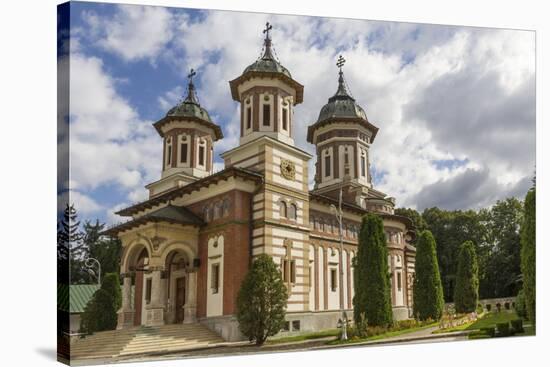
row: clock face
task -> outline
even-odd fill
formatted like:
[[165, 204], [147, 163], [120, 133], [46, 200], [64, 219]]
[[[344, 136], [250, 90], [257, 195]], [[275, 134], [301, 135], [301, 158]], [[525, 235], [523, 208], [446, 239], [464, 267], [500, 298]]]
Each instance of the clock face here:
[[295, 178], [295, 167], [294, 163], [288, 160], [282, 160], [280, 165], [281, 171], [282, 176], [287, 179], [290, 180], [294, 180]]

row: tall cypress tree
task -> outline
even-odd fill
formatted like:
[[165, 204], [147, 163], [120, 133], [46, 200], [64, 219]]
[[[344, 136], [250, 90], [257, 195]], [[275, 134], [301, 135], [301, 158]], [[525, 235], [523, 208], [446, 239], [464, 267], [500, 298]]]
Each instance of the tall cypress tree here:
[[392, 309], [391, 302], [390, 283], [387, 258], [388, 254], [382, 219], [374, 214], [367, 214], [362, 220], [357, 256], [354, 260], [354, 287], [355, 293], [353, 301], [355, 322], [358, 323], [362, 314], [364, 314], [370, 326], [389, 326], [392, 322]]
[[437, 320], [441, 318], [444, 305], [443, 292], [436, 251], [436, 245], [434, 237], [430, 231], [424, 230], [420, 235], [417, 241], [417, 247], [415, 267], [415, 277], [413, 287], [413, 300], [414, 314], [418, 316], [420, 320], [424, 320], [428, 319]]
[[533, 187], [527, 194], [525, 200], [525, 208], [524, 219], [521, 230], [521, 269], [523, 276], [523, 287], [525, 302], [525, 306], [528, 318], [532, 321], [534, 326], [536, 322], [536, 281], [535, 277], [536, 273], [536, 189]]
[[474, 244], [470, 241], [466, 241], [460, 246], [454, 296], [455, 309], [459, 313], [464, 313], [473, 312], [476, 310], [478, 299], [479, 284], [478, 273], [478, 264]]

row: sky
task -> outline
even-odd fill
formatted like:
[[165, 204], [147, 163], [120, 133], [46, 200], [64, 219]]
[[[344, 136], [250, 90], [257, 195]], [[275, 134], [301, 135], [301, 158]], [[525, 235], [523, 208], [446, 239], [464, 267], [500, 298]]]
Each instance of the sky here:
[[[445, 209], [478, 209], [510, 196], [522, 198], [530, 186], [535, 169], [535, 32], [528, 31], [251, 13], [144, 6], [72, 2], [70, 36], [61, 43], [66, 49], [58, 59], [58, 68], [70, 67], [70, 99], [57, 102], [69, 108], [69, 131], [57, 131], [60, 145], [70, 139], [70, 176], [59, 197], [70, 195], [82, 219], [96, 219], [112, 224], [122, 220], [115, 211], [148, 198], [145, 185], [160, 178], [162, 162], [162, 142], [152, 125], [184, 97], [189, 69], [197, 70], [195, 81], [200, 102], [223, 131], [225, 138], [215, 143], [215, 171], [224, 168], [219, 154], [238, 145], [239, 127], [238, 104], [231, 99], [228, 81], [237, 77], [261, 55], [264, 24], [268, 21], [274, 26], [271, 33], [276, 57], [304, 87], [304, 102], [294, 109], [294, 138], [297, 146], [314, 155], [314, 146], [306, 142], [307, 126], [315, 122], [321, 108], [337, 89], [338, 69], [334, 63], [341, 53], [347, 61], [343, 69], [347, 84], [357, 103], [365, 109], [369, 120], [380, 129], [370, 149], [374, 187], [397, 199], [397, 206], [420, 210], [435, 206]], [[310, 163], [310, 185], [313, 181], [315, 156]]]

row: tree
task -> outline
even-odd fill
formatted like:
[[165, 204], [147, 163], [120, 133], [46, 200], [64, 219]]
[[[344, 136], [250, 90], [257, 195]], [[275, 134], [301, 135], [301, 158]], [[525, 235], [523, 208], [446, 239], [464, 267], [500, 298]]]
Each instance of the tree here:
[[80, 230], [80, 222], [74, 204], [67, 204], [62, 218], [58, 221], [57, 236], [58, 270], [59, 282], [67, 284], [79, 283], [81, 278], [84, 273], [82, 268], [83, 250], [82, 234]]
[[474, 245], [472, 241], [466, 241], [460, 246], [456, 278], [456, 284], [454, 294], [454, 298], [455, 308], [458, 313], [465, 313], [474, 312], [476, 309], [478, 301], [478, 292], [479, 286], [477, 257]]
[[83, 226], [84, 234], [83, 239], [88, 257], [97, 259], [101, 265], [102, 278], [105, 273], [120, 273], [120, 259], [122, 247], [120, 239], [108, 236], [104, 236], [100, 234], [105, 228], [105, 223], [101, 223], [96, 219], [95, 223], [88, 221], [85, 222]]
[[357, 255], [354, 259], [354, 282], [355, 294], [353, 300], [355, 323], [361, 322], [360, 317], [364, 314], [370, 326], [389, 326], [392, 322], [392, 312], [390, 286], [390, 282], [388, 270], [388, 253], [382, 219], [374, 214], [368, 214], [363, 217], [360, 233], [358, 250]]
[[535, 326], [536, 322], [536, 190], [534, 186], [526, 195], [524, 207], [524, 217], [521, 229], [521, 270], [523, 277], [523, 287], [526, 312], [529, 319]]
[[242, 283], [237, 298], [237, 319], [239, 323], [239, 328], [243, 335], [247, 336], [250, 341], [254, 341], [258, 345], [263, 345], [267, 338], [274, 335], [280, 331], [284, 325], [286, 312], [286, 306], [288, 297], [286, 287], [282, 280], [280, 272], [270, 256], [266, 254], [262, 254], [253, 262], [251, 268]]
[[100, 289], [96, 291], [91, 299], [86, 306], [84, 312], [81, 317], [81, 332], [86, 333], [93, 333], [98, 331], [113, 330], [117, 327], [117, 312], [121, 306], [122, 300], [120, 285], [119, 275], [115, 273], [110, 273], [105, 275]]
[[428, 319], [437, 320], [441, 318], [444, 305], [443, 292], [436, 252], [436, 245], [435, 240], [430, 231], [426, 230], [420, 234], [417, 243], [417, 247], [415, 269], [415, 277], [413, 287], [413, 300], [414, 314], [418, 316], [420, 320], [426, 320]]
[[412, 244], [416, 244], [420, 235], [424, 230], [428, 229], [428, 225], [420, 213], [414, 209], [408, 208], [397, 208], [394, 213], [401, 216], [408, 217], [412, 221], [416, 231], [416, 236], [417, 238], [412, 241]]

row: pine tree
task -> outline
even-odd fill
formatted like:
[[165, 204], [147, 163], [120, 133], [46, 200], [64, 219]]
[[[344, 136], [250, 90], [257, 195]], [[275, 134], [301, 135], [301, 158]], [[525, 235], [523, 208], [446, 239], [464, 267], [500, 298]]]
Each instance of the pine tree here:
[[436, 245], [434, 237], [430, 231], [424, 230], [420, 235], [417, 241], [417, 247], [415, 267], [415, 277], [413, 287], [413, 292], [414, 314], [418, 316], [420, 320], [426, 320], [428, 319], [437, 320], [441, 318], [444, 305], [443, 292], [436, 251]]
[[239, 323], [239, 328], [243, 335], [247, 336], [250, 341], [255, 341], [257, 345], [263, 345], [268, 336], [274, 335], [280, 331], [284, 325], [286, 312], [287, 299], [288, 299], [286, 287], [282, 280], [280, 272], [270, 256], [263, 254], [256, 258], [241, 285], [237, 300], [237, 319]]
[[474, 244], [470, 241], [465, 241], [460, 247], [458, 261], [454, 298], [455, 308], [458, 313], [467, 313], [476, 311], [478, 300], [479, 283], [478, 274], [478, 264]]
[[364, 314], [369, 326], [381, 326], [385, 327], [392, 324], [392, 312], [390, 286], [390, 280], [388, 270], [388, 253], [382, 219], [376, 215], [372, 214], [368, 214], [363, 217], [361, 226], [357, 256], [354, 260], [354, 286], [355, 294], [353, 300], [355, 323], [361, 323], [360, 316]]
[[524, 219], [521, 230], [521, 269], [523, 276], [523, 288], [526, 312], [529, 319], [535, 326], [536, 322], [536, 234], [536, 190], [534, 186], [527, 194], [525, 200], [525, 206]]
[[78, 282], [83, 272], [81, 264], [83, 252], [82, 234], [80, 231], [80, 224], [74, 204], [72, 205], [67, 204], [62, 218], [58, 221], [57, 240], [58, 268], [58, 278], [60, 283], [68, 284]]

